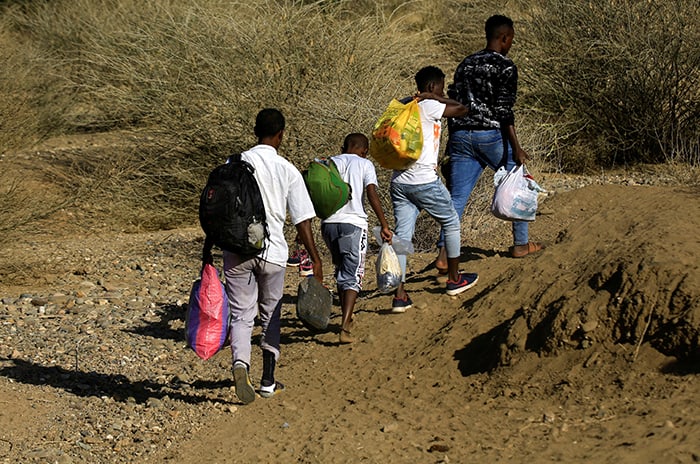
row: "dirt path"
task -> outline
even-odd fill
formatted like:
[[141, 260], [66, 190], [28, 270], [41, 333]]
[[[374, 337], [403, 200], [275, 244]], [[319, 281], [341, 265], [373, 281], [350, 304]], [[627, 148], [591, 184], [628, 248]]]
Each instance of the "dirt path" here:
[[[230, 353], [223, 351], [204, 363], [182, 345], [183, 308], [196, 268], [201, 233], [195, 229], [148, 234], [95, 237], [87, 235], [58, 243], [40, 240], [2, 251], [2, 263], [19, 262], [2, 270], [0, 326], [0, 461], [5, 462], [299, 462], [303, 463], [470, 462], [697, 462], [700, 458], [700, 398], [698, 336], [700, 329], [700, 239], [700, 200], [698, 188], [595, 185], [555, 195], [544, 203], [531, 235], [549, 245], [544, 253], [516, 261], [503, 255], [507, 226], [503, 224], [501, 242], [485, 239], [464, 249], [462, 269], [480, 273], [478, 286], [458, 297], [446, 297], [430, 263], [433, 255], [413, 255], [407, 288], [416, 305], [404, 314], [389, 313], [390, 297], [374, 293], [373, 258], [369, 260], [366, 291], [358, 303], [355, 330], [361, 341], [349, 346], [337, 346], [338, 307], [328, 333], [311, 335], [294, 316], [294, 300], [300, 276], [288, 271], [283, 314], [283, 356], [277, 372], [289, 389], [271, 399], [258, 398], [248, 406], [239, 405], [230, 386]], [[254, 351], [252, 380], [259, 380], [259, 358]]]

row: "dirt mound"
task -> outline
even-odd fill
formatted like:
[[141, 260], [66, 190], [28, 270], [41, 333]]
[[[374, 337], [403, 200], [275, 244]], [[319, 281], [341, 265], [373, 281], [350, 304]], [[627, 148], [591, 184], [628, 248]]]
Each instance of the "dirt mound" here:
[[518, 294], [523, 306], [508, 323], [502, 340], [499, 363], [511, 363], [524, 349], [551, 355], [561, 349], [586, 348], [597, 342], [630, 343], [638, 345], [646, 341], [664, 354], [682, 359], [698, 358], [700, 334], [700, 273], [698, 267], [697, 231], [700, 224], [700, 204], [697, 200], [698, 191], [673, 192], [646, 187], [631, 188], [594, 186], [562, 196], [557, 203], [565, 211], [588, 210], [592, 213], [583, 215], [560, 234], [552, 250], [530, 264], [524, 272], [532, 277], [526, 288], [512, 274], [504, 277], [506, 285], [500, 284], [493, 298], [506, 299], [508, 294]]
[[473, 350], [480, 353], [479, 362], [466, 368], [466, 372], [483, 372], [500, 365], [513, 365], [528, 351], [552, 357], [563, 350], [588, 349], [597, 344], [631, 344], [637, 348], [645, 341], [665, 355], [692, 361], [700, 358], [700, 280], [699, 264], [700, 244], [696, 236], [700, 224], [700, 204], [697, 190], [673, 190], [650, 187], [591, 186], [582, 189], [562, 194], [548, 203], [549, 208], [570, 217], [572, 222], [561, 231], [545, 253], [529, 259], [520, 266], [511, 268], [479, 295], [467, 303], [471, 314], [492, 314], [503, 308], [517, 308], [513, 316], [474, 340]]
[[[0, 436], [0, 462], [215, 462], [236, 461], [326, 463], [375, 462], [649, 462], [698, 460], [698, 356], [699, 294], [698, 191], [673, 187], [594, 185], [554, 195], [545, 202], [530, 234], [549, 245], [544, 252], [518, 260], [507, 257], [508, 223], [495, 223], [488, 233], [466, 238], [461, 269], [480, 273], [478, 285], [455, 298], [444, 295], [444, 283], [431, 266], [434, 253], [412, 255], [406, 287], [415, 304], [405, 314], [390, 313], [391, 296], [377, 293], [373, 272], [376, 252], [368, 255], [366, 282], [356, 307], [355, 334], [359, 342], [338, 347], [339, 311], [336, 300], [328, 332], [310, 332], [295, 316], [295, 305], [300, 276], [289, 267], [283, 301], [282, 353], [278, 372], [287, 389], [277, 397], [241, 406], [231, 389], [231, 358], [226, 349], [204, 363], [183, 345], [184, 303], [200, 265], [201, 232], [198, 228], [143, 234], [45, 236], [1, 250], [0, 401], [6, 404], [0, 418], [12, 426]], [[260, 350], [255, 347], [250, 371], [256, 380], [260, 372]]]

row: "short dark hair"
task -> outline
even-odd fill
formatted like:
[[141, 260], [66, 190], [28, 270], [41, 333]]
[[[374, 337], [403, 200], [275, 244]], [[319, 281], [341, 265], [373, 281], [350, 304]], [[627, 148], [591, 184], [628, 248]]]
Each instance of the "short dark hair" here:
[[443, 71], [439, 68], [435, 66], [426, 66], [418, 71], [415, 76], [415, 79], [417, 87], [420, 92], [426, 91], [430, 83], [437, 83], [445, 79], [445, 75]]
[[350, 149], [357, 148], [364, 149], [369, 147], [369, 143], [368, 139], [364, 134], [360, 133], [351, 133], [345, 137], [342, 149], [343, 153], [348, 153]]
[[498, 38], [501, 28], [505, 26], [513, 30], [513, 20], [503, 15], [493, 15], [486, 20], [485, 25], [485, 31], [486, 41]]
[[266, 108], [257, 113], [254, 131], [255, 135], [259, 138], [263, 138], [274, 135], [281, 131], [285, 128], [285, 118], [279, 110], [272, 108]]

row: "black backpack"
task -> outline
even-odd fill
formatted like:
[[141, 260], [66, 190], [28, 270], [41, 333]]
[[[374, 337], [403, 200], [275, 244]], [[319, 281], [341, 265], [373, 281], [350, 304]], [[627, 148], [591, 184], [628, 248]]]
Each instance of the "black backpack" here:
[[253, 165], [241, 159], [240, 153], [230, 156], [228, 162], [215, 168], [209, 175], [207, 183], [200, 196], [199, 213], [200, 224], [206, 235], [208, 240], [223, 250], [246, 256], [256, 255], [265, 249], [265, 240], [269, 235], [264, 204], [254, 173]]

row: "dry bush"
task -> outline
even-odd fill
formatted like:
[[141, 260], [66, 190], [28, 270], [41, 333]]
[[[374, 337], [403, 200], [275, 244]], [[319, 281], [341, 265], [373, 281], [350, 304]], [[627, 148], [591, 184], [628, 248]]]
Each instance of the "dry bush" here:
[[548, 131], [553, 129], [552, 152], [556, 152], [555, 161], [565, 169], [581, 169], [637, 162], [664, 162], [669, 157], [679, 161], [697, 161], [699, 129], [697, 123], [700, 112], [700, 53], [695, 45], [700, 37], [700, 3], [689, 0], [673, 0], [666, 2], [651, 2], [643, 0], [626, 0], [607, 2], [556, 0], [527, 1], [529, 16], [519, 29], [522, 42], [519, 47], [527, 97], [523, 103]]
[[[13, 29], [11, 22], [7, 21], [4, 13], [16, 9], [16, 5], [0, 5], [0, 94], [0, 244], [6, 244], [31, 231], [33, 224], [65, 205], [65, 199], [51, 195], [42, 187], [28, 180], [26, 174], [17, 166], [19, 161], [16, 152], [35, 143], [47, 134], [41, 127], [42, 118], [46, 117], [42, 110], [42, 105], [46, 98], [46, 92], [51, 88], [52, 78], [41, 70], [42, 56], [35, 47]], [[43, 168], [40, 164], [30, 168], [39, 174]]]
[[[256, 143], [251, 132], [255, 115], [262, 106], [280, 107], [288, 119], [288, 128], [281, 152], [301, 169], [314, 156], [336, 154], [346, 132], [368, 132], [391, 98], [414, 92], [414, 71], [427, 64], [442, 66], [450, 83], [455, 66], [465, 55], [484, 47], [483, 21], [494, 12], [510, 15], [516, 20], [516, 42], [511, 53], [521, 72], [521, 96], [516, 107], [521, 144], [538, 160], [558, 170], [655, 156], [677, 162], [698, 160], [697, 129], [689, 122], [697, 117], [697, 53], [686, 44], [698, 35], [693, 25], [700, 6], [679, 0], [656, 6], [656, 2], [624, 1], [605, 4], [542, 0], [537, 3], [442, 0], [315, 1], [269, 0], [254, 2], [161, 0], [150, 2], [131, 0], [60, 0], [52, 2], [8, 2], [2, 9], [0, 40], [10, 35], [17, 48], [2, 48], [1, 55], [15, 69], [0, 69], [0, 111], [18, 116], [12, 121], [27, 134], [18, 139], [20, 146], [48, 134], [125, 130], [151, 134], [137, 136], [124, 146], [64, 154], [51, 176], [59, 185], [93, 192], [80, 203], [119, 224], [150, 229], [196, 223], [196, 202], [207, 172], [227, 155]], [[477, 234], [491, 222], [486, 209], [493, 190], [488, 173], [474, 192], [463, 223], [464, 234]], [[435, 223], [422, 214], [416, 228], [417, 248], [432, 249], [437, 235]], [[389, 171], [378, 169], [382, 202], [390, 218]], [[4, 138], [7, 118], [2, 119]], [[646, 28], [654, 34], [639, 33]]]
[[0, 245], [6, 245], [23, 236], [33, 235], [37, 232], [36, 223], [41, 220], [46, 218], [68, 204], [64, 197], [48, 191], [36, 185], [28, 185], [25, 177], [19, 173], [3, 166], [4, 170], [0, 174]]
[[154, 137], [132, 132], [119, 131], [117, 136], [121, 139], [118, 143], [106, 143], [98, 137], [89, 150], [66, 150], [55, 157], [51, 170], [54, 183], [67, 191], [75, 192], [76, 220], [87, 223], [93, 228], [98, 225], [114, 230], [134, 231], [168, 229], [180, 224], [189, 225], [196, 221], [196, 207], [201, 180], [191, 169], [178, 169], [178, 165], [170, 165], [170, 157], [182, 155], [172, 152], [155, 141]]
[[[368, 132], [391, 98], [414, 92], [413, 74], [422, 66], [433, 63], [443, 68], [449, 78], [465, 47], [465, 37], [477, 37], [468, 48], [478, 49], [483, 43], [483, 21], [488, 15], [485, 2], [469, 3], [454, 1], [302, 2], [269, 0], [252, 4], [241, 2], [205, 1], [194, 5], [189, 2], [79, 1], [31, 4], [8, 16], [15, 30], [30, 38], [52, 60], [40, 63], [62, 79], [59, 93], [71, 97], [46, 101], [45, 111], [60, 118], [46, 121], [51, 131], [108, 131], [137, 127], [154, 134], [156, 139], [106, 151], [66, 153], [61, 165], [63, 174], [55, 176], [65, 186], [79, 186], [92, 194], [81, 200], [83, 207], [132, 227], [159, 228], [194, 222], [197, 197], [206, 173], [227, 154], [253, 145], [252, 126], [255, 114], [263, 106], [278, 106], [288, 118], [288, 128], [281, 152], [301, 168], [313, 156], [334, 154], [349, 131]], [[417, 248], [431, 247], [437, 235], [435, 223], [424, 215], [417, 221]], [[382, 200], [389, 217], [391, 212], [388, 190], [390, 172], [379, 169]], [[442, 50], [451, 43], [456, 45], [448, 54]]]
[[[8, 151], [29, 145], [39, 136], [38, 120], [39, 116], [35, 103], [37, 98], [38, 89], [42, 87], [40, 78], [36, 76], [36, 67], [32, 65], [32, 61], [36, 59], [35, 52], [31, 45], [23, 42], [21, 37], [14, 33], [8, 23], [0, 19], [0, 68], [0, 155], [4, 155]], [[0, 14], [4, 10], [0, 6]]]
[[445, 58], [449, 60], [448, 83], [452, 78], [452, 74], [459, 63], [464, 57], [485, 47], [485, 33], [484, 28], [485, 22], [491, 15], [502, 14], [517, 20], [518, 14], [513, 8], [508, 0], [472, 0], [468, 1], [460, 0], [446, 0], [436, 4], [435, 7], [426, 9], [427, 19], [433, 30], [434, 40], [440, 44]]
[[301, 168], [314, 156], [336, 153], [345, 134], [352, 131], [368, 132], [391, 98], [413, 92], [412, 76], [419, 67], [429, 63], [437, 50], [411, 15], [425, 2], [395, 6], [390, 2], [360, 14], [352, 1], [303, 3], [291, 1], [233, 2], [156, 2], [79, 0], [37, 4], [12, 19], [16, 29], [29, 36], [56, 60], [46, 65], [63, 72], [63, 92], [72, 96], [65, 106], [49, 108], [64, 119], [55, 125], [77, 131], [111, 130], [138, 127], [155, 134], [160, 145], [136, 146], [132, 153], [121, 153], [110, 169], [88, 160], [76, 160], [75, 164], [84, 168], [66, 171], [71, 184], [97, 183], [106, 197], [125, 199], [124, 207], [111, 211], [133, 222], [133, 211], [158, 212], [164, 217], [142, 227], [176, 226], [188, 217], [193, 223], [198, 194], [207, 172], [230, 152], [241, 150], [253, 144], [252, 128], [255, 115], [263, 107], [279, 107], [289, 122], [281, 152]]
[[94, 2], [84, 0], [43, 5], [27, 24], [60, 60], [58, 64], [67, 72], [67, 82], [75, 96], [75, 104], [63, 114], [76, 129], [105, 129], [143, 125], [158, 129], [162, 135], [188, 148], [222, 152], [247, 147], [252, 141], [251, 125], [260, 107], [280, 107], [289, 119], [286, 149], [293, 158], [334, 148], [348, 130], [366, 130], [391, 97], [411, 90], [416, 65], [431, 55], [429, 47], [405, 46], [428, 41], [419, 32], [411, 35], [399, 30], [400, 19], [352, 14], [352, 2], [318, 2], [306, 5], [296, 2], [202, 2], [194, 6], [187, 2]]

